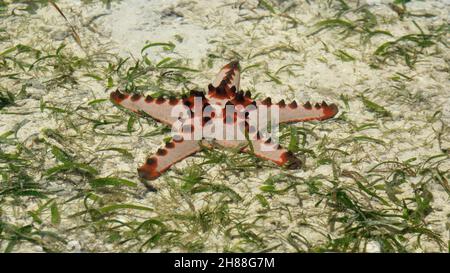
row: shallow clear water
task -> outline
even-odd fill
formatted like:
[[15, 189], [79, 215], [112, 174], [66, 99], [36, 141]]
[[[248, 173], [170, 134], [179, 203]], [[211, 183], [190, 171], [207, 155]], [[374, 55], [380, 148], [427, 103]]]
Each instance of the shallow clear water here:
[[[64, 252], [131, 251], [159, 252], [202, 251], [270, 251], [285, 252], [310, 251], [431, 252], [448, 250], [449, 232], [450, 107], [448, 29], [449, 4], [445, 1], [410, 1], [403, 6], [386, 1], [323, 1], [155, 1], [132, 0], [92, 3], [85, 1], [59, 1], [54, 5], [5, 4], [0, 14], [0, 224], [0, 250], [23, 252], [59, 251]], [[280, 127], [280, 141], [305, 163], [302, 169], [290, 170], [233, 149], [207, 149], [176, 164], [159, 178], [150, 182], [140, 181], [136, 169], [169, 138], [170, 129], [151, 119], [116, 107], [109, 100], [109, 93], [117, 89], [153, 96], [180, 96], [192, 89], [204, 91], [222, 65], [237, 59], [241, 65], [241, 89], [248, 90], [260, 100], [270, 96], [272, 101], [325, 102], [338, 104], [339, 114], [333, 119], [290, 124]]]

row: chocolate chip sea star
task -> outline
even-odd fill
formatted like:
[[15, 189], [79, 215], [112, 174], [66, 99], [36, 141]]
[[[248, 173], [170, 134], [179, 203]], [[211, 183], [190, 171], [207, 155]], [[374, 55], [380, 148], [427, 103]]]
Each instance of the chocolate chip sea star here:
[[[241, 106], [246, 107], [252, 104], [256, 109], [264, 108], [270, 111], [277, 111], [279, 123], [299, 122], [314, 120], [325, 120], [333, 117], [339, 112], [336, 104], [319, 103], [311, 104], [310, 102], [300, 105], [295, 101], [288, 104], [283, 100], [273, 104], [269, 97], [261, 101], [252, 99], [249, 91], [245, 92], [239, 90], [240, 80], [239, 62], [235, 61], [224, 66], [217, 75], [213, 83], [209, 85], [207, 94], [197, 91], [191, 91], [189, 96], [185, 96], [179, 99], [175, 98], [169, 99], [123, 93], [117, 90], [111, 93], [110, 97], [113, 103], [137, 113], [144, 112], [154, 119], [170, 126], [180, 122], [180, 116], [173, 115], [174, 107], [182, 107], [188, 111], [191, 116], [183, 121], [182, 129], [188, 127], [189, 130], [181, 130], [180, 134], [176, 135], [153, 155], [147, 158], [146, 162], [138, 169], [138, 173], [141, 178], [152, 180], [157, 178], [177, 162], [201, 150], [202, 146], [210, 147], [239, 148], [243, 152], [250, 152], [263, 159], [272, 161], [280, 166], [285, 166], [290, 169], [301, 167], [301, 161], [289, 151], [283, 148], [268, 137], [264, 137], [262, 133], [244, 119], [243, 126], [247, 137], [243, 139], [222, 139], [206, 134], [200, 140], [190, 137], [198, 130], [205, 131], [205, 128], [213, 126], [213, 122], [219, 121], [224, 124], [223, 129], [237, 124], [237, 110], [231, 117], [225, 110], [226, 106]], [[221, 109], [223, 113], [211, 112], [207, 115], [195, 115], [197, 110], [203, 111], [206, 106], [212, 106], [216, 109]], [[199, 108], [194, 105], [198, 102], [201, 104]]]

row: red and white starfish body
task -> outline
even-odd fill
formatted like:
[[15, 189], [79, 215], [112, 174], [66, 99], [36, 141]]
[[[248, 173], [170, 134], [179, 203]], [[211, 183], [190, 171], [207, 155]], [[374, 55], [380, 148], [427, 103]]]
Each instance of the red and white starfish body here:
[[[142, 111], [156, 120], [171, 126], [181, 121], [179, 117], [173, 114], [174, 107], [179, 107], [187, 109], [193, 115], [184, 120], [183, 127], [189, 126], [187, 133], [181, 133], [173, 138], [171, 142], [166, 143], [164, 148], [160, 148], [154, 155], [150, 156], [138, 170], [140, 178], [152, 180], [158, 177], [175, 163], [199, 151], [202, 145], [212, 147], [211, 139], [220, 146], [227, 148], [241, 147], [242, 152], [252, 152], [258, 157], [272, 161], [281, 166], [285, 166], [292, 169], [300, 167], [301, 163], [293, 154], [268, 138], [263, 138], [257, 129], [244, 120], [243, 127], [248, 138], [243, 139], [216, 138], [217, 135], [205, 135], [200, 139], [194, 139], [193, 134], [199, 130], [203, 132], [210, 131], [213, 123], [218, 121], [223, 124], [223, 128], [227, 129], [231, 126], [235, 126], [238, 121], [237, 116], [237, 111], [231, 117], [225, 110], [226, 106], [232, 106], [236, 108], [252, 105], [256, 108], [266, 108], [270, 111], [277, 111], [279, 123], [297, 122], [315, 120], [323, 120], [331, 118], [337, 114], [338, 110], [335, 104], [320, 103], [312, 104], [308, 102], [303, 105], [299, 105], [294, 101], [288, 104], [282, 100], [274, 105], [269, 97], [260, 101], [252, 100], [250, 92], [239, 91], [240, 79], [239, 62], [231, 62], [221, 69], [213, 83], [208, 86], [208, 92], [205, 96], [204, 92], [192, 91], [189, 97], [184, 97], [180, 99], [170, 99], [146, 97], [136, 94], [126, 94], [116, 91], [111, 93], [110, 98], [116, 104], [138, 113]], [[210, 111], [206, 118], [204, 114], [196, 115], [199, 109], [203, 111], [207, 105], [222, 111]], [[200, 107], [194, 105], [200, 101]], [[253, 137], [248, 139], [250, 133]], [[218, 132], [223, 136], [223, 132]]]

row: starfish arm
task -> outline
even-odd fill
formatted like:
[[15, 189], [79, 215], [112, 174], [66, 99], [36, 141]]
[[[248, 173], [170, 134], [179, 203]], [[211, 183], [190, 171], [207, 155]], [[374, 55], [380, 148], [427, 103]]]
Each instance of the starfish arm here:
[[289, 169], [296, 169], [301, 168], [302, 162], [289, 151], [286, 149], [282, 148], [279, 144], [270, 142], [271, 141], [265, 141], [261, 139], [251, 140], [252, 147], [247, 146], [247, 147], [243, 149], [244, 152], [251, 153], [253, 152], [255, 156], [266, 160], [270, 160], [280, 166], [285, 166]]
[[151, 180], [158, 178], [161, 174], [172, 166], [172, 165], [197, 152], [200, 150], [200, 146], [197, 140], [183, 140], [183, 139], [179, 141], [173, 141], [166, 144], [164, 148], [160, 148], [155, 154], [147, 158], [146, 162], [138, 169], [139, 176], [144, 179]]
[[142, 111], [144, 112], [154, 119], [168, 125], [172, 125], [178, 118], [179, 113], [171, 113], [175, 106], [179, 106], [183, 107], [183, 101], [179, 99], [170, 99], [158, 98], [156, 99], [149, 96], [144, 97], [140, 95], [136, 94], [132, 95], [115, 91], [110, 94], [110, 98], [114, 103], [134, 112], [138, 113]]
[[240, 83], [240, 77], [239, 62], [237, 61], [233, 61], [223, 67], [216, 76], [212, 84], [214, 87], [218, 87], [224, 80], [225, 82], [229, 88], [235, 87], [235, 91], [237, 92], [239, 91]]
[[294, 102], [282, 108], [280, 106], [280, 123], [297, 122], [307, 121], [314, 120], [324, 120], [329, 119], [333, 117], [338, 113], [338, 107], [334, 104], [329, 105], [324, 102], [320, 103], [322, 104], [317, 103], [313, 106], [309, 103], [302, 105], [298, 105]]
[[208, 87], [208, 93], [207, 97], [211, 102], [215, 103], [224, 104], [226, 100], [234, 98], [239, 91], [240, 85], [240, 77], [239, 64], [236, 60], [226, 65], [221, 69], [212, 83]]
[[313, 120], [325, 120], [334, 117], [338, 113], [338, 109], [336, 105], [332, 104], [328, 105], [327, 103], [323, 102], [321, 104], [317, 103], [314, 105], [308, 102], [303, 105], [298, 105], [294, 100], [291, 104], [286, 104], [283, 100], [275, 104], [271, 104], [270, 98], [267, 98], [262, 101], [257, 102], [257, 105], [264, 105], [268, 107], [272, 110], [274, 107], [278, 107], [279, 113], [279, 123], [300, 122], [308, 121]]

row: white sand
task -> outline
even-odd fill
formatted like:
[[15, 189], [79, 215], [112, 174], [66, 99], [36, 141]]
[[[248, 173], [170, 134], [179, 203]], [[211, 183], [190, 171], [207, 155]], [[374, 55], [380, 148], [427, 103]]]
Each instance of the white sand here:
[[[438, 51], [435, 55], [424, 56], [413, 70], [403, 65], [385, 65], [377, 71], [369, 67], [373, 51], [387, 37], [377, 36], [363, 48], [357, 35], [342, 41], [336, 31], [324, 31], [317, 35], [307, 37], [316, 21], [333, 16], [325, 3], [302, 3], [292, 12], [299, 24], [294, 28], [288, 20], [256, 7], [258, 1], [190, 1], [181, 0], [159, 1], [131, 0], [112, 4], [110, 11], [100, 4], [86, 6], [77, 1], [64, 0], [57, 3], [78, 30], [86, 52], [81, 51], [70, 36], [67, 25], [58, 13], [50, 6], [39, 10], [36, 15], [7, 19], [20, 34], [13, 38], [14, 43], [39, 44], [40, 40], [56, 45], [64, 41], [69, 48], [81, 55], [100, 49], [125, 57], [132, 56], [139, 60], [142, 47], [148, 42], [173, 42], [176, 46], [174, 53], [167, 54], [154, 47], [146, 51], [150, 59], [157, 60], [170, 56], [190, 59], [191, 67], [201, 70], [192, 80], [200, 87], [205, 88], [220, 66], [236, 56], [233, 50], [245, 59], [240, 62], [243, 67], [258, 64], [272, 74], [285, 65], [297, 64], [289, 68], [292, 74], [281, 72], [277, 76], [283, 84], [275, 84], [260, 68], [247, 70], [242, 74], [241, 86], [276, 100], [318, 101], [337, 102], [349, 121], [358, 125], [375, 122], [380, 128], [353, 133], [347, 123], [330, 121], [317, 124], [318, 139], [309, 139], [308, 148], [315, 150], [325, 135], [328, 139], [328, 147], [344, 149], [350, 155], [337, 159], [341, 169], [365, 173], [378, 162], [386, 160], [406, 160], [415, 156], [419, 162], [441, 152], [433, 131], [447, 125], [441, 138], [443, 148], [450, 148], [449, 128], [450, 118], [449, 50], [441, 44], [432, 49]], [[252, 173], [252, 177], [222, 177], [218, 168], [210, 172], [216, 183], [225, 183], [245, 198], [243, 204], [230, 206], [233, 213], [242, 213], [244, 218], [257, 221], [259, 235], [275, 245], [282, 243], [278, 251], [296, 251], [283, 239], [291, 232], [300, 233], [311, 242], [323, 242], [326, 238], [322, 235], [339, 236], [328, 228], [329, 209], [324, 206], [315, 207], [318, 198], [311, 198], [305, 185], [298, 186], [298, 196], [291, 191], [286, 194], [274, 196], [270, 201], [271, 211], [262, 218], [257, 220], [261, 207], [254, 197], [265, 179], [280, 172], [273, 168]], [[34, 83], [28, 90], [33, 96], [7, 111], [27, 110], [35, 113], [26, 116], [0, 115], [0, 134], [10, 129], [18, 122], [26, 118], [29, 122], [19, 131], [18, 137], [22, 141], [35, 134], [42, 134], [42, 128], [64, 129], [63, 120], [56, 119], [49, 113], [39, 111], [39, 98], [50, 101], [55, 105], [79, 105], [95, 99], [108, 97], [105, 87], [95, 80], [81, 76], [76, 90], [45, 87], [44, 80]], [[116, 146], [128, 149], [136, 157], [127, 161], [113, 153], [104, 162], [96, 163], [102, 176], [115, 175], [137, 181], [135, 170], [150, 152], [155, 151], [162, 142], [162, 136], [142, 138], [137, 132], [127, 137], [107, 137], [99, 139], [88, 131], [81, 142], [76, 143], [86, 158], [93, 158], [96, 148]], [[450, 200], [443, 188], [435, 183], [429, 189], [433, 195], [433, 211], [427, 218], [428, 227], [441, 235], [446, 243], [449, 239]], [[145, 190], [142, 185], [137, 191], [138, 198], [130, 198], [121, 201], [157, 208], [158, 204], [164, 204], [176, 211], [185, 211], [190, 209], [180, 196], [174, 196], [164, 180], [160, 179], [154, 183], [161, 190], [156, 194], [143, 194]], [[118, 246], [108, 243], [98, 235], [82, 229], [69, 233], [66, 251], [120, 251]], [[391, 1], [368, 1], [372, 12], [377, 15], [382, 29], [387, 29], [396, 36], [418, 32], [409, 20], [398, 21], [397, 14], [382, 3]], [[437, 15], [432, 18], [414, 18], [420, 26], [437, 26], [449, 20], [449, 0], [407, 3], [408, 10], [415, 13], [428, 12]], [[223, 251], [225, 246], [239, 246], [238, 240], [231, 240], [215, 227], [213, 232], [205, 235], [205, 251]], [[328, 165], [319, 165], [316, 159], [307, 157], [305, 171], [291, 173], [296, 176], [306, 178], [318, 175], [332, 179], [332, 168]], [[392, 113], [393, 117], [382, 121], [367, 110], [357, 96], [361, 94], [382, 105]], [[37, 208], [37, 204], [31, 202], [29, 206], [13, 213], [7, 206], [3, 210], [2, 217], [17, 224], [26, 224], [29, 219], [22, 212]], [[398, 71], [414, 79], [404, 82], [407, 92], [403, 104], [394, 93], [392, 78]], [[361, 135], [382, 139], [388, 146], [369, 144], [338, 144], [343, 138]], [[72, 196], [77, 187], [55, 180], [53, 187], [64, 190], [57, 195], [63, 198]], [[261, 52], [281, 45], [294, 48], [297, 52], [276, 51], [247, 60]], [[84, 223], [78, 218], [64, 218], [58, 231]], [[64, 206], [64, 216], [79, 211], [83, 204], [74, 202]], [[332, 53], [343, 50], [355, 57], [355, 61], [343, 62]], [[103, 104], [95, 115], [121, 113], [109, 104]], [[439, 251], [434, 243], [423, 242], [422, 246], [411, 247], [415, 251]], [[211, 200], [192, 200], [197, 211], [215, 199], [210, 196]], [[208, 53], [221, 57], [209, 68], [207, 64]], [[429, 122], [431, 116], [438, 110], [442, 111], [441, 121]], [[345, 105], [339, 98], [341, 94], [349, 96], [350, 110], [345, 109]], [[379, 243], [370, 242], [367, 251], [379, 252]], [[240, 22], [243, 18], [262, 16], [268, 16], [257, 23], [252, 20]], [[15, 251], [42, 251], [23, 244]], [[405, 196], [411, 196], [411, 185], [401, 185]], [[441, 171], [450, 168], [448, 160], [441, 164]], [[87, 21], [100, 14], [106, 14], [93, 21], [87, 28]], [[179, 230], [187, 229], [185, 239], [189, 241], [189, 228], [178, 226]], [[144, 123], [143, 128], [146, 132], [155, 128]], [[288, 7], [294, 1], [285, 1], [281, 7]], [[0, 46], [0, 52], [12, 45], [5, 44]], [[179, 168], [186, 166], [186, 162], [181, 162], [174, 167]], [[55, 165], [55, 161], [48, 160], [46, 167]], [[354, 181], [348, 178], [347, 185], [354, 185]], [[14, 86], [13, 80], [2, 84]], [[142, 213], [143, 218], [153, 215]]]

